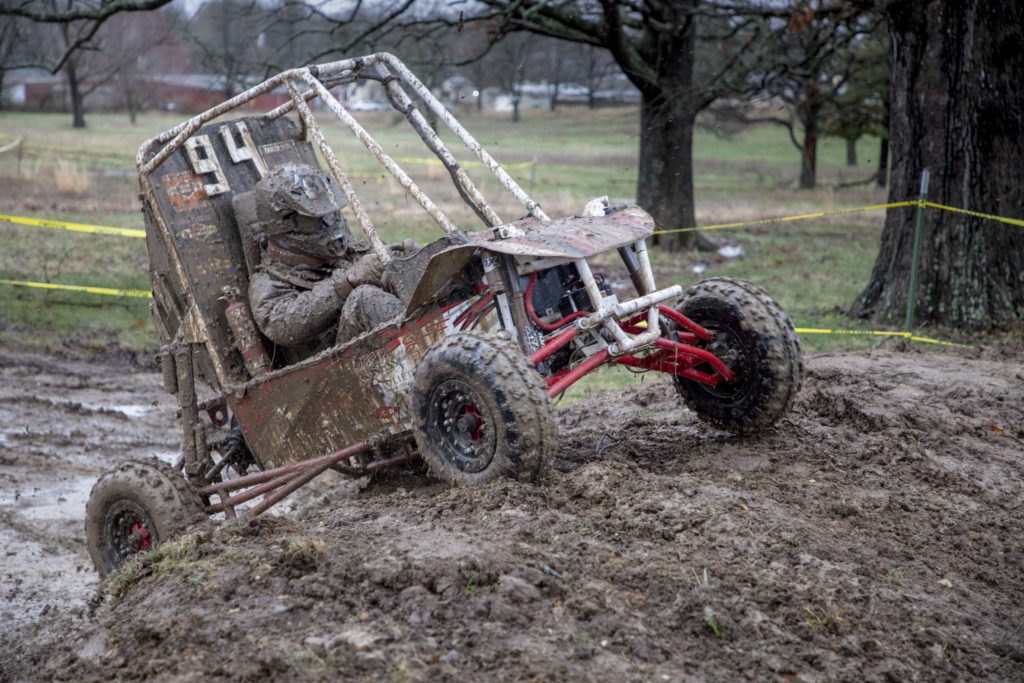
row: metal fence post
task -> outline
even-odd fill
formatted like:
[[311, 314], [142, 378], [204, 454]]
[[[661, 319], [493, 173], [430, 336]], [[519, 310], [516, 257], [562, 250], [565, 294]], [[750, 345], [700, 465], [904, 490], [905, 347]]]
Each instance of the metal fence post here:
[[913, 332], [914, 316], [918, 285], [919, 262], [924, 221], [929, 180], [929, 171], [925, 168], [922, 172], [916, 224], [913, 244], [911, 270], [906, 313], [905, 332]]

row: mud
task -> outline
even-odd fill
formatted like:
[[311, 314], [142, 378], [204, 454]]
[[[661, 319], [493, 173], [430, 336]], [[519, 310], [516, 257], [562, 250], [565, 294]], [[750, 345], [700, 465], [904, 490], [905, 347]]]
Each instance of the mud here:
[[806, 382], [790, 416], [771, 432], [739, 439], [704, 425], [680, 406], [668, 381], [653, 377], [639, 386], [558, 409], [559, 447], [554, 470], [539, 485], [502, 481], [475, 489], [449, 489], [409, 470], [359, 487], [323, 482], [283, 516], [262, 518], [255, 527], [206, 523], [174, 546], [181, 555], [132, 581], [100, 591], [82, 543], [83, 493], [101, 470], [125, 458], [174, 452], [177, 436], [157, 375], [111, 366], [4, 353], [0, 362], [0, 534], [5, 552], [0, 557], [0, 679], [153, 680], [259, 679], [358, 680], [1024, 680], [1024, 513], [1021, 408], [1024, 397], [1024, 352], [878, 352], [810, 357]]

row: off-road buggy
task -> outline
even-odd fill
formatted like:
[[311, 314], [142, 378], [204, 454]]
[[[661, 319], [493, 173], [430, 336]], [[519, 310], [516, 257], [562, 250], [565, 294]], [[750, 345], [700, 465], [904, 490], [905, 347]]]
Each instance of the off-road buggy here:
[[[99, 571], [104, 574], [186, 525], [210, 515], [260, 514], [328, 468], [358, 477], [422, 457], [436, 477], [458, 484], [482, 483], [503, 474], [530, 481], [541, 475], [556, 449], [558, 437], [549, 401], [603, 364], [671, 374], [681, 398], [700, 417], [721, 429], [750, 434], [773, 424], [788, 411], [802, 379], [801, 349], [789, 318], [762, 290], [740, 281], [717, 277], [689, 287], [656, 288], [646, 242], [653, 230], [653, 220], [641, 209], [591, 201], [583, 214], [552, 220], [400, 61], [390, 54], [375, 55], [286, 71], [144, 143], [137, 156], [152, 281], [152, 315], [163, 347], [160, 356], [165, 389], [176, 395], [184, 444], [176, 464], [130, 460], [104, 475], [93, 488], [86, 515], [88, 546]], [[405, 306], [405, 314], [356, 338], [294, 363], [257, 330], [244, 293], [260, 258], [260, 236], [237, 209], [267, 170], [289, 162], [327, 168], [375, 254], [385, 263], [386, 283]], [[375, 79], [451, 176], [458, 193], [486, 227], [474, 232], [459, 230], [329, 91], [357, 79]], [[443, 237], [400, 256], [384, 243], [312, 113], [312, 101], [334, 114], [441, 228]], [[448, 127], [524, 208], [525, 217], [510, 223], [499, 217], [411, 99], [407, 87], [436, 119]], [[596, 275], [587, 259], [617, 250], [623, 277], [637, 296], [620, 300], [610, 287], [612, 278]], [[265, 114], [211, 123], [235, 109], [283, 87], [291, 99]]]

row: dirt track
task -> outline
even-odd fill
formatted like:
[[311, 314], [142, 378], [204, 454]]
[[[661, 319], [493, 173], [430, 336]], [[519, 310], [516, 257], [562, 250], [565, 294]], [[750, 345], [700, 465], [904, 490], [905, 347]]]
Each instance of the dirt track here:
[[81, 680], [246, 678], [461, 680], [835, 680], [1024, 680], [1024, 458], [1023, 453], [1024, 355], [910, 352], [815, 356], [793, 414], [771, 433], [742, 440], [705, 427], [677, 404], [671, 385], [660, 378], [623, 393], [558, 409], [561, 440], [555, 471], [539, 486], [506, 481], [475, 490], [449, 490], [413, 472], [371, 483], [365, 490], [321, 488], [289, 516], [265, 519], [256, 527], [207, 525], [193, 533], [191, 558], [134, 583], [123, 598], [95, 598], [97, 584], [83, 545], [82, 518], [88, 487], [101, 470], [125, 458], [174, 453], [178, 438], [158, 376], [117, 366], [0, 352], [0, 540], [0, 679], [63, 678]]

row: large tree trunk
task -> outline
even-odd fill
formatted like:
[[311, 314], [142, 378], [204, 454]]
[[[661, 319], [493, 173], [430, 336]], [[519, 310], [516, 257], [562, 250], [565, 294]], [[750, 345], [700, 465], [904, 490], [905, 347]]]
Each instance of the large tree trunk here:
[[[932, 170], [929, 198], [939, 203], [1019, 218], [1024, 204], [1024, 187], [1019, 176], [1024, 160], [1024, 81], [1024, 53], [1019, 46], [1019, 37], [1024, 31], [1024, 6], [1014, 0], [934, 0], [894, 4], [889, 11], [894, 50], [891, 129], [893, 161], [890, 202], [916, 196], [921, 169]], [[923, 235], [916, 309], [918, 323], [929, 322], [969, 328], [987, 328], [1024, 317], [1024, 230], [998, 223], [929, 208]], [[905, 314], [915, 219], [914, 210], [900, 209], [888, 213], [879, 254], [869, 283], [852, 307], [853, 314], [883, 322], [898, 322]]]
[[800, 108], [800, 119], [804, 129], [804, 139], [801, 148], [801, 167], [799, 185], [800, 189], [812, 189], [816, 187], [816, 172], [817, 148], [819, 133], [819, 120], [822, 106], [820, 90], [815, 80], [811, 79], [808, 83], [804, 101]]
[[[637, 203], [652, 216], [658, 229], [689, 228], [695, 226], [692, 145], [696, 113], [693, 74], [696, 31], [692, 21], [689, 30], [664, 39], [660, 52], [665, 57], [658, 62], [658, 87], [641, 88], [640, 140]], [[710, 244], [709, 240], [694, 232], [682, 232], [667, 235], [654, 241], [671, 251]]]
[[816, 157], [818, 137], [817, 123], [816, 119], [812, 119], [804, 128], [804, 138], [801, 150], [801, 168], [799, 182], [800, 189], [814, 189], [816, 186]]
[[127, 104], [127, 108], [130, 124], [130, 125], [135, 126], [137, 122], [137, 117], [141, 107], [133, 98], [129, 98]]
[[876, 176], [876, 185], [879, 187], [885, 187], [888, 182], [889, 148], [889, 142], [888, 138], [882, 138], [880, 142], [878, 166]]
[[86, 127], [84, 115], [84, 104], [79, 81], [74, 60], [69, 58], [65, 63], [64, 70], [68, 86], [73, 118], [73, 127], [78, 128], [82, 128]]
[[857, 148], [857, 138], [846, 138], [846, 165], [849, 167], [855, 167], [858, 165]]
[[[658, 229], [689, 228], [695, 226], [694, 192], [692, 170], [692, 142], [695, 114], [687, 111], [684, 103], [665, 103], [664, 99], [644, 97], [641, 108], [641, 131], [637, 203], [652, 216]], [[683, 232], [666, 235], [655, 243], [663, 244], [670, 250], [694, 247], [696, 232]]]
[[[68, 58], [65, 63], [63, 69], [68, 87], [68, 93], [70, 98], [73, 117], [73, 128], [84, 128], [86, 124], [84, 116], [84, 102], [74, 58]], [[72, 45], [71, 29], [69, 24], [65, 23], [59, 28], [64, 47]]]

